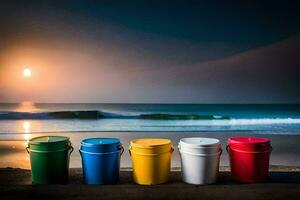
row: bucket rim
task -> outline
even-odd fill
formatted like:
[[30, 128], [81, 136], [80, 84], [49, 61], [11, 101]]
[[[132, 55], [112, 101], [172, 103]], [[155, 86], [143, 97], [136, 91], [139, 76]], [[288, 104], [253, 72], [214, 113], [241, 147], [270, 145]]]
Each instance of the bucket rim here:
[[268, 138], [258, 137], [249, 137], [245, 136], [247, 137], [230, 137], [227, 142], [229, 146], [233, 145], [250, 146], [270, 146], [270, 140]]
[[[51, 145], [55, 144], [64, 143], [69, 144], [70, 142], [70, 137], [64, 136], [59, 136], [50, 135], [46, 136], [41, 136], [35, 137], [30, 139], [28, 143], [30, 145]], [[35, 141], [42, 138], [46, 138], [44, 137], [51, 138], [55, 138], [53, 137], [60, 138], [61, 138], [61, 140], [55, 141]]]
[[230, 151], [240, 152], [241, 153], [254, 154], [267, 153], [271, 153], [273, 149], [272, 145], [271, 147], [270, 145], [268, 149], [254, 150], [249, 150], [237, 149], [233, 147], [228, 145], [226, 148], [227, 152], [230, 153]]
[[174, 151], [174, 148], [171, 146], [170, 150], [157, 153], [143, 153], [132, 150], [134, 149], [129, 148], [129, 149], [130, 157], [132, 153], [133, 154], [144, 156], [159, 156], [167, 153], [171, 153], [171, 155]]
[[218, 152], [205, 154], [206, 153], [195, 153], [186, 151], [179, 149], [180, 154], [186, 154], [194, 156], [207, 157], [221, 156], [221, 155], [223, 151], [221, 148]]
[[[82, 140], [81, 139], [81, 144], [82, 146], [91, 147], [110, 146], [109, 145], [121, 144], [121, 143], [120, 139], [116, 138], [104, 137], [95, 137], [91, 138], [86, 138]], [[108, 140], [104, 143], [88, 143], [88, 140]]]
[[[170, 139], [164, 138], [138, 138], [140, 139], [135, 139], [130, 141], [130, 146], [131, 148], [148, 149], [168, 148], [173, 145]], [[142, 142], [143, 143], [138, 143], [138, 142]]]
[[124, 150], [122, 148], [117, 151], [105, 152], [101, 153], [95, 152], [91, 152], [85, 151], [81, 149], [79, 149], [79, 152], [84, 154], [99, 155], [103, 155], [112, 154], [121, 153], [119, 152], [123, 153]]
[[71, 146], [68, 147], [60, 149], [50, 150], [37, 150], [29, 148], [27, 148], [28, 153], [32, 152], [37, 153], [53, 153], [65, 151], [69, 151], [69, 150], [73, 151], [73, 147]]
[[[215, 138], [199, 137], [188, 137], [186, 138], [181, 138], [179, 142], [179, 146], [183, 146], [193, 148], [214, 148], [216, 149], [221, 148], [221, 144], [220, 140]], [[195, 140], [198, 139], [198, 143], [194, 143], [186, 141], [188, 140]], [[199, 141], [200, 140], [202, 141]]]

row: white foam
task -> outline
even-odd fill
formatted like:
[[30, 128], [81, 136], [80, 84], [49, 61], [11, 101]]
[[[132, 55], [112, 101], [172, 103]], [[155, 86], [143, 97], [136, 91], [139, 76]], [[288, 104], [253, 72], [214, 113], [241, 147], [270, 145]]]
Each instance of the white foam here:
[[264, 118], [262, 119], [234, 119], [228, 120], [230, 125], [249, 125], [272, 124], [300, 124], [300, 119], [286, 118]]

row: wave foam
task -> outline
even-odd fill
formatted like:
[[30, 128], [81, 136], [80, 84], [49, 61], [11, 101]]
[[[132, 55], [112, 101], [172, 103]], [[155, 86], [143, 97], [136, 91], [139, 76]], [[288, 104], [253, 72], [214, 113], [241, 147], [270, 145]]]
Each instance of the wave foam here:
[[263, 118], [261, 119], [232, 119], [227, 122], [231, 125], [254, 125], [275, 124], [300, 124], [300, 119], [288, 118]]

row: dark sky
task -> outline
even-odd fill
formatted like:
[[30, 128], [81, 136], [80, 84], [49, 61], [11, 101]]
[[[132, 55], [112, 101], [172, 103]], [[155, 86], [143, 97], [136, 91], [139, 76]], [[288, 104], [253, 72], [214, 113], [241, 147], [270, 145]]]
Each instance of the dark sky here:
[[[0, 8], [0, 102], [13, 102], [27, 100], [42, 102], [111, 102], [198, 103], [300, 103], [300, 79], [295, 75], [299, 73], [299, 55], [300, 5], [299, 1], [142, 1], [88, 1], [84, 0], [62, 1], [28, 1], [1, 0]], [[33, 75], [31, 82], [15, 77], [24, 66], [32, 67]], [[38, 81], [44, 82], [37, 86]]]

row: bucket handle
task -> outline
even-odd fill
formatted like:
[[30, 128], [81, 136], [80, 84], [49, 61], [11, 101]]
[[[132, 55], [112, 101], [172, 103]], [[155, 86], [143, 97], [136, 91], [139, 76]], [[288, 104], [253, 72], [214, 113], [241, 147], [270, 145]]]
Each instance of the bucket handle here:
[[[207, 149], [214, 149], [216, 147], [204, 147]], [[181, 144], [179, 143], [177, 147], [179, 148], [177, 149], [181, 149]], [[199, 148], [198, 146], [197, 149]], [[201, 147], [200, 146], [200, 148], [201, 148]]]
[[28, 154], [30, 153], [29, 150], [29, 146], [28, 147], [27, 145], [26, 150]]
[[130, 146], [129, 145], [129, 149], [128, 149], [130, 157], [131, 157], [131, 151], [132, 147]]
[[124, 148], [125, 147], [121, 146], [121, 151], [120, 156], [121, 154], [121, 157], [124, 152]]
[[[26, 148], [27, 153], [29, 154], [30, 153], [29, 150], [30, 149], [28, 145]], [[71, 152], [70, 150], [70, 155], [74, 150], [73, 146], [70, 146]]]
[[[124, 147], [122, 145], [121, 147], [120, 151], [121, 150], [120, 154], [121, 156], [124, 152]], [[82, 152], [79, 148], [79, 152], [81, 155]], [[109, 153], [101, 153], [104, 154], [108, 154], [112, 152], [107, 152]], [[91, 154], [95, 154], [90, 152], [89, 152]], [[72, 151], [73, 151], [73, 150], [72, 149]]]
[[229, 145], [226, 145], [226, 151], [229, 152]]
[[174, 148], [172, 144], [171, 146], [171, 153], [173, 153], [175, 149]]
[[[173, 153], [175, 149], [174, 148], [172, 144], [170, 152]], [[130, 145], [128, 150], [131, 157], [131, 152], [132, 148]]]
[[70, 150], [70, 155], [74, 150], [73, 146], [70, 146], [71, 152]]
[[[223, 149], [221, 147], [220, 150], [220, 156], [223, 152]], [[179, 151], [181, 148], [180, 143], [178, 146]], [[228, 151], [228, 144], [226, 147], [227, 153]], [[173, 147], [172, 146], [172, 148], [173, 148]], [[174, 149], [173, 150], [174, 152]]]

